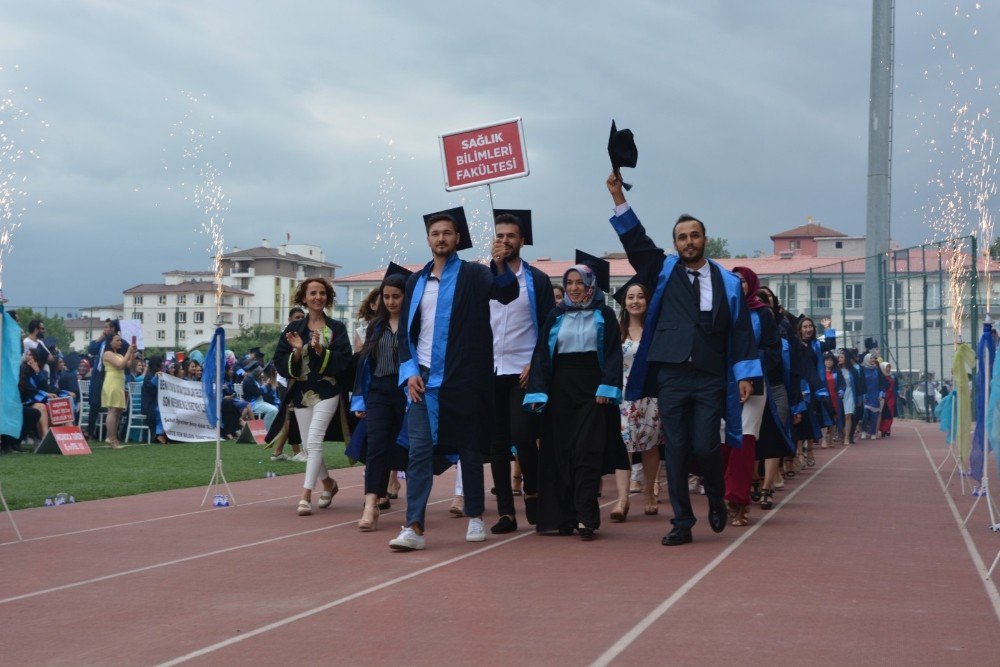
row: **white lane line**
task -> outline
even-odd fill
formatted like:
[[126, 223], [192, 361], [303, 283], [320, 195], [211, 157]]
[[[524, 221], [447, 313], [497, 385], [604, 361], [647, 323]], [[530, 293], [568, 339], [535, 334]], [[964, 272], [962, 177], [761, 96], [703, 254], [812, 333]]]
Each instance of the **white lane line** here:
[[[203, 553], [105, 575], [6, 598], [0, 600], [0, 605], [6, 604], [43, 595], [101, 582], [179, 564], [272, 543], [350, 525], [356, 525], [357, 519], [349, 521], [283, 535], [253, 542], [215, 550]], [[452, 502], [452, 497], [427, 504], [433, 505], [445, 502]], [[406, 511], [402, 508], [390, 511], [386, 515], [399, 513]]]
[[988, 578], [988, 569], [983, 561], [969, 532], [968, 528], [964, 526], [962, 517], [939, 472], [923, 437], [919, 430], [913, 428], [920, 440], [926, 456], [951, 511], [969, 554], [981, 578], [986, 592], [999, 622], [1000, 620], [1000, 594], [994, 582]]
[[705, 578], [754, 534], [758, 530], [776, 515], [781, 509], [838, 459], [851, 448], [847, 447], [832, 458], [801, 484], [791, 491], [777, 507], [763, 514], [762, 518], [719, 554], [710, 562], [690, 578], [685, 583], [610, 647], [591, 664], [596, 667], [609, 665], [644, 632], [668, 611], [692, 589]]
[[[10, 545], [77, 535], [92, 532], [137, 525], [147, 523], [196, 515], [209, 512], [235, 509], [244, 506], [280, 501], [300, 497], [301, 493], [295, 495], [279, 497], [242, 503], [228, 508], [211, 507], [188, 512], [150, 518], [66, 532], [28, 538], [21, 541], [12, 541], [0, 543], [0, 547]], [[364, 485], [358, 484], [349, 486], [341, 486], [340, 489], [358, 488]]]
[[[489, 551], [536, 533], [532, 528], [516, 535], [427, 567], [415, 571], [337, 599], [322, 605], [276, 621], [176, 658], [167, 662], [161, 663], [159, 667], [170, 667], [200, 657], [259, 635], [320, 613], [419, 576]], [[605, 508], [617, 502], [616, 499], [599, 507]]]

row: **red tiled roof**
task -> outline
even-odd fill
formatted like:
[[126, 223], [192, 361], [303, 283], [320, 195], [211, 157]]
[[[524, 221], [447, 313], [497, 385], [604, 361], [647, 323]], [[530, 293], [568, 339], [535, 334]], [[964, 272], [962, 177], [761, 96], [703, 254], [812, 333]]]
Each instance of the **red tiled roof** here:
[[[180, 293], [211, 293], [216, 291], [215, 283], [203, 281], [196, 281], [194, 282], [184, 282], [176, 285], [154, 284], [141, 284], [125, 290], [123, 294], [146, 294], [153, 293], [157, 294]], [[228, 286], [223, 286], [223, 293], [228, 294], [242, 296], [253, 296], [252, 292]]]
[[782, 238], [808, 238], [831, 237], [847, 237], [847, 234], [813, 223], [809, 223], [771, 236], [771, 240]]
[[[774, 255], [752, 258], [732, 258], [715, 260], [721, 265], [730, 270], [736, 266], [746, 266], [761, 276], [769, 276], [799, 273], [832, 276], [842, 273], [856, 275], [865, 273], [865, 258], [847, 258], [816, 257], [796, 255], [789, 258]], [[888, 270], [889, 274], [937, 272], [940, 268], [945, 274], [953, 251], [916, 248], [888, 253]], [[573, 265], [573, 261], [541, 259], [528, 262], [553, 278], [559, 278]], [[347, 285], [357, 283], [377, 283], [381, 281], [385, 269], [380, 269], [343, 277], [333, 281], [337, 285]], [[609, 260], [612, 281], [626, 280], [635, 274], [627, 259], [613, 258]], [[988, 269], [992, 272], [1000, 272], [1000, 261], [991, 261]], [[421, 270], [424, 264], [407, 264], [406, 268], [413, 271]], [[979, 262], [980, 272], [987, 269], [986, 260], [981, 258]], [[965, 265], [969, 264], [968, 254], [963, 254], [962, 261]]]

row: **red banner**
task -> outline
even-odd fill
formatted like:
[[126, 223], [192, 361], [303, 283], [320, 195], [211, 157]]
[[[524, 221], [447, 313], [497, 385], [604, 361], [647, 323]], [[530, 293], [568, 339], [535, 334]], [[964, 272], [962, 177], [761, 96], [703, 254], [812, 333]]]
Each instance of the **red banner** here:
[[72, 424], [74, 417], [71, 399], [67, 397], [63, 398], [50, 398], [47, 402], [47, 406], [50, 419], [50, 424], [55, 425]]
[[527, 176], [529, 172], [521, 118], [517, 118], [439, 136], [440, 146], [445, 176], [445, 188], [449, 191]]
[[265, 427], [264, 421], [259, 419], [249, 420], [248, 424], [250, 431], [257, 444], [264, 445], [266, 437], [267, 430]]

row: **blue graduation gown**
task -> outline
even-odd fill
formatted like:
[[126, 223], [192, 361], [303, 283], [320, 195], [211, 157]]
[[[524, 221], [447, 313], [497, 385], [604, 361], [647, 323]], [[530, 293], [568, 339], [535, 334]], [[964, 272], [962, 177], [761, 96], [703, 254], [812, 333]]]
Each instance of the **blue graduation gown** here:
[[[480, 447], [493, 436], [493, 352], [489, 302], [494, 299], [504, 304], [514, 301], [520, 292], [516, 276], [509, 270], [497, 275], [485, 265], [463, 261], [454, 253], [448, 260], [442, 273], [437, 301], [431, 367], [425, 395], [431, 426], [431, 436], [439, 455]], [[432, 260], [422, 270], [411, 275], [407, 282], [402, 309], [403, 320], [398, 330], [399, 383], [404, 388], [409, 378], [420, 374], [416, 348], [420, 332], [420, 299], [433, 266]]]

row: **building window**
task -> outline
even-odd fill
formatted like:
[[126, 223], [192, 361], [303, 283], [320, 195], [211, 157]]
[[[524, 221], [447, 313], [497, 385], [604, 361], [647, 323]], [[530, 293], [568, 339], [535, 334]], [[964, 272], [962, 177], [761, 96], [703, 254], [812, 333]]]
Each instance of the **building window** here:
[[844, 330], [847, 332], [861, 332], [863, 323], [862, 320], [846, 320], [844, 324]]
[[835, 248], [840, 249], [844, 248], [843, 247], [843, 242], [841, 241], [836, 241], [835, 244]]
[[156, 319], [157, 323], [165, 323], [166, 321], [166, 313], [164, 312], [157, 312], [156, 315]]
[[194, 317], [194, 323], [204, 323], [204, 311], [197, 311], [193, 313]]
[[177, 323], [181, 323], [182, 324], [187, 322], [187, 313], [185, 312], [178, 312], [177, 315]]
[[941, 284], [937, 282], [929, 282], [925, 284], [924, 291], [924, 296], [925, 304], [927, 309], [940, 309], [942, 300], [941, 297]]
[[239, 315], [238, 318], [238, 323], [241, 328], [244, 324], [244, 315]]
[[138, 311], [133, 311], [131, 319], [135, 319], [140, 321], [141, 323], [143, 320], [143, 313]]
[[798, 240], [790, 240], [789, 245], [789, 249], [792, 250], [796, 250], [800, 249], [800, 243], [802, 243]]
[[863, 283], [848, 283], [844, 285], [845, 303], [845, 308], [851, 310], [863, 309]]
[[160, 295], [157, 297], [158, 301], [158, 305], [166, 305], [167, 301], [167, 299], [166, 295]]
[[889, 319], [889, 330], [900, 330], [905, 329], [905, 321], [901, 319]]
[[199, 294], [195, 296], [195, 304], [198, 305], [203, 305], [204, 303], [204, 296], [203, 294]]
[[925, 324], [926, 328], [942, 328], [944, 322], [939, 317], [934, 319], [930, 319], [926, 320]]
[[204, 331], [205, 330], [196, 329], [198, 330], [194, 330], [194, 335], [198, 336], [203, 335]]
[[890, 281], [887, 286], [888, 304], [889, 311], [900, 311], [904, 310], [904, 285], [899, 281]]
[[241, 289], [248, 290], [250, 286], [250, 279], [248, 278], [240, 278], [239, 286]]
[[789, 311], [795, 311], [798, 309], [797, 302], [797, 285], [794, 283], [780, 283], [778, 286], [778, 298], [783, 307]]
[[185, 305], [186, 303], [186, 295], [177, 295], [177, 304], [180, 305]]
[[360, 305], [365, 299], [367, 295], [368, 291], [364, 289], [355, 289], [354, 294], [353, 305]]
[[133, 304], [136, 305], [143, 305], [143, 296], [135, 295], [137, 296], [133, 296]]
[[186, 338], [186, 331], [180, 329], [177, 333], [178, 340], [185, 340]]
[[156, 339], [159, 341], [165, 341], [166, 339], [166, 331], [162, 329], [158, 329], [156, 332]]
[[245, 298], [243, 297], [239, 297], [238, 300], [238, 306], [243, 307], [245, 304]]
[[813, 307], [821, 309], [829, 309], [831, 305], [832, 286], [828, 283], [821, 283], [813, 285]]

